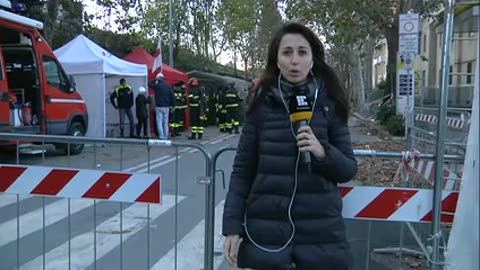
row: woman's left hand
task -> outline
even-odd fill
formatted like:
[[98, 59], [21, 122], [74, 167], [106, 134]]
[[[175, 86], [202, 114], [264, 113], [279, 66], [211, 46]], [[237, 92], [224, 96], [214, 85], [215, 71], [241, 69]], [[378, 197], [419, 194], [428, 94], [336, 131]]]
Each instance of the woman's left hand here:
[[299, 151], [302, 152], [309, 152], [318, 160], [322, 160], [324, 159], [326, 155], [324, 147], [323, 147], [314, 134], [310, 126], [303, 126], [303, 127], [298, 128], [296, 140], [297, 138], [297, 146], [299, 147]]

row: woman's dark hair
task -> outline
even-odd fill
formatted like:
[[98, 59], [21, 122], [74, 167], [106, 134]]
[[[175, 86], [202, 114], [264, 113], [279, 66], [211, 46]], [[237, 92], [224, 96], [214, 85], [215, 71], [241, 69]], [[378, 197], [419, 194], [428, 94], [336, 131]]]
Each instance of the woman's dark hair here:
[[[326, 86], [327, 94], [336, 101], [336, 110], [338, 115], [346, 122], [348, 118], [350, 108], [348, 95], [344, 85], [335, 72], [325, 61], [325, 50], [323, 45], [314, 32], [307, 27], [297, 23], [287, 23], [274, 36], [269, 45], [268, 50], [267, 63], [261, 78], [260, 89], [251, 89], [251, 91], [265, 91], [276, 85], [278, 76], [280, 71], [277, 65], [279, 45], [282, 39], [286, 34], [300, 34], [307, 40], [311, 47], [313, 60], [314, 64], [312, 68], [312, 72], [316, 78], [320, 78], [325, 82]], [[251, 98], [249, 105], [249, 112], [253, 110], [263, 93], [250, 94]]]

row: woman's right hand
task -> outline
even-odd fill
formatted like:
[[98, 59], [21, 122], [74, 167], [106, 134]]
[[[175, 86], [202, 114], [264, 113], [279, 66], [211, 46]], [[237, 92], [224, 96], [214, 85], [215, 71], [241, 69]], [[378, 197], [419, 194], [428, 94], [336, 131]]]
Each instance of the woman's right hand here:
[[227, 235], [224, 244], [224, 252], [225, 256], [230, 264], [233, 266], [237, 267], [237, 256], [239, 247], [242, 240], [240, 239], [239, 235]]

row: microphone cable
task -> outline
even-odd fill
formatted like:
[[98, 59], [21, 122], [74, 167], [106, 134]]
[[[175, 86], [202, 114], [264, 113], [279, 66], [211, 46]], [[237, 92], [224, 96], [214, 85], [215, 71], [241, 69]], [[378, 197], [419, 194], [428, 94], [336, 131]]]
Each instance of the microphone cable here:
[[[300, 157], [301, 152], [298, 152], [295, 163], [294, 180], [294, 186], [292, 194], [288, 208], [288, 220], [292, 227], [292, 232], [288, 240], [284, 245], [277, 249], [270, 249], [263, 246], [257, 243], [250, 235], [248, 231], [247, 220], [247, 207], [245, 207], [244, 220], [243, 224], [245, 231], [246, 235], [251, 242], [259, 249], [269, 253], [275, 253], [280, 252], [286, 248], [291, 242], [295, 234], [296, 228], [291, 215], [291, 211], [294, 199], [295, 198], [298, 184], [298, 168]], [[278, 80], [278, 87], [280, 94], [280, 96], [288, 114], [290, 114], [288, 107], [285, 102], [281, 88], [281, 73], [279, 73]], [[315, 94], [314, 102], [312, 108], [312, 119], [313, 117], [313, 113], [315, 110], [319, 90], [318, 85], [315, 78], [313, 77], [314, 82], [316, 87]], [[292, 121], [290, 121], [290, 126], [293, 137], [296, 138], [296, 134], [294, 130]], [[307, 123], [309, 126], [311, 118]]]

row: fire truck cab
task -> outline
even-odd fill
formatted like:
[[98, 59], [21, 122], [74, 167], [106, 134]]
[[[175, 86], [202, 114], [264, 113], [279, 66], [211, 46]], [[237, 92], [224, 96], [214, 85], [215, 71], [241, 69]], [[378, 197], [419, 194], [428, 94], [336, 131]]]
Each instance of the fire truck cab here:
[[[82, 136], [87, 132], [88, 116], [86, 104], [80, 94], [76, 91], [73, 77], [68, 77], [50, 47], [42, 36], [39, 31], [43, 29], [43, 23], [17, 14], [12, 11], [10, 1], [0, 0], [0, 132]], [[71, 144], [68, 150], [66, 145], [56, 145], [72, 154], [79, 154], [83, 149], [83, 144]]]

